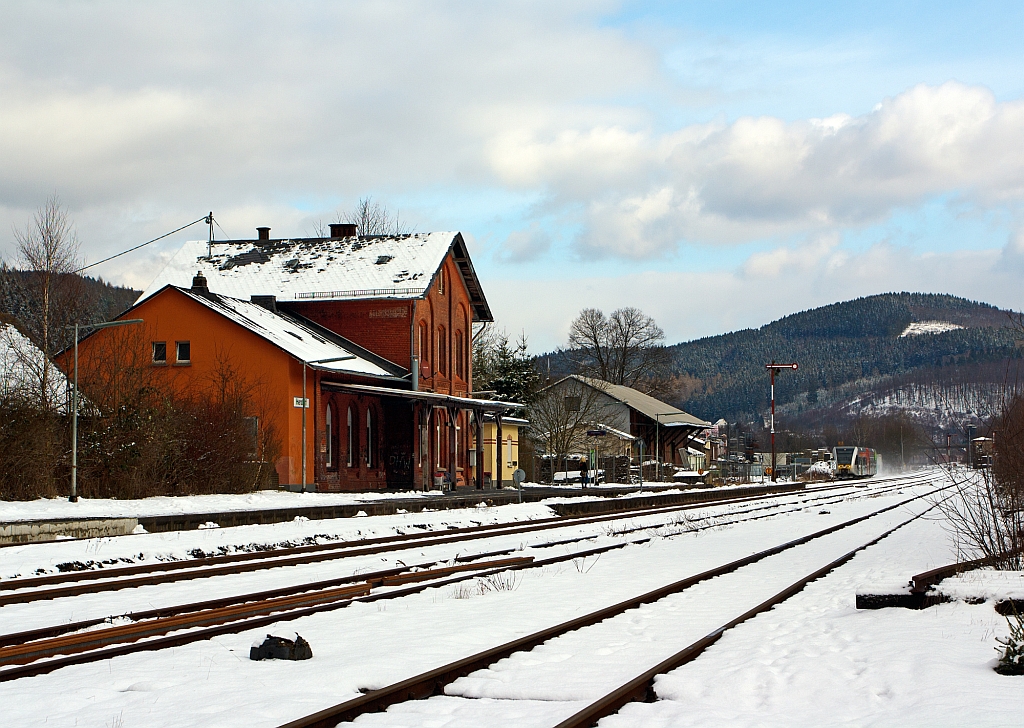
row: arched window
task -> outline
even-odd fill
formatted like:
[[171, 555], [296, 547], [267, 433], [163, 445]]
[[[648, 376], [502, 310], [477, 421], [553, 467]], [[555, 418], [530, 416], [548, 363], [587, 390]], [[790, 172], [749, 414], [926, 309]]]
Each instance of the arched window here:
[[457, 330], [454, 335], [454, 346], [455, 350], [454, 354], [456, 375], [463, 380], [466, 378], [464, 365], [463, 348], [463, 334], [461, 330]]
[[445, 276], [446, 271], [442, 268], [438, 276], [438, 292], [442, 297], [445, 293], [446, 274]]
[[447, 341], [445, 331], [443, 327], [439, 327], [437, 334], [437, 371], [443, 376], [447, 376], [448, 372], [447, 361]]
[[325, 421], [325, 434], [326, 438], [325, 461], [326, 468], [332, 468], [334, 464], [333, 459], [333, 435], [332, 408], [329, 403], [326, 408]]
[[429, 331], [426, 321], [421, 321], [419, 325], [419, 355], [421, 368], [428, 377], [431, 370], [430, 364], [430, 350]]
[[373, 467], [374, 457], [374, 448], [373, 429], [372, 410], [367, 407], [366, 416], [366, 432], [367, 436], [366, 457], [366, 463], [367, 467]]
[[355, 445], [356, 441], [354, 416], [353, 411], [350, 405], [347, 412], [347, 467], [353, 467], [355, 463]]

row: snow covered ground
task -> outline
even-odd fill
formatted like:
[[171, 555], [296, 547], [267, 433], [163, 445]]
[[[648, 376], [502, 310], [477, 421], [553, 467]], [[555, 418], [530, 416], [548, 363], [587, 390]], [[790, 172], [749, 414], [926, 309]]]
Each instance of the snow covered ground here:
[[246, 494], [237, 494], [153, 497], [129, 500], [80, 498], [77, 503], [70, 503], [67, 498], [52, 498], [29, 501], [0, 501], [0, 523], [17, 521], [76, 518], [146, 517], [184, 514], [300, 508], [364, 503], [387, 499], [404, 499], [437, 498], [446, 495], [440, 491], [420, 491], [349, 493], [296, 493], [279, 490], [264, 490]]
[[[390, 683], [790, 539], [856, 517], [929, 489], [923, 486], [871, 498], [847, 499], [757, 521], [677, 535], [682, 528], [651, 529], [652, 541], [564, 564], [522, 571], [513, 590], [487, 590], [472, 582], [429, 590], [392, 601], [362, 604], [282, 623], [279, 630], [253, 630], [159, 652], [130, 655], [0, 684], [4, 724], [62, 726], [274, 726]], [[951, 603], [917, 612], [896, 609], [857, 612], [854, 594], [865, 585], [905, 581], [913, 574], [950, 562], [955, 554], [941, 520], [931, 515], [905, 527], [785, 603], [731, 631], [694, 662], [658, 680], [658, 703], [630, 705], [602, 726], [749, 725], [908, 725], [923, 724], [1018, 725], [1024, 701], [1018, 680], [993, 673], [995, 637], [1007, 634], [1006, 623], [988, 604]], [[357, 720], [358, 725], [423, 726], [552, 726], [593, 698], [643, 670], [802, 575], [921, 510], [915, 503], [716, 580], [548, 643], [528, 654], [519, 654], [450, 685], [447, 696], [407, 704]], [[491, 522], [545, 514], [545, 506], [530, 504], [468, 511], [280, 524], [0, 549], [0, 567], [5, 574], [55, 560], [119, 554], [128, 542], [171, 553], [255, 540], [298, 539], [337, 527], [377, 535], [412, 529], [426, 517], [457, 524], [462, 517]], [[248, 661], [248, 646], [269, 631], [296, 631], [311, 643], [314, 658], [305, 662]], [[4, 633], [30, 628], [41, 605], [11, 605], [0, 608]], [[116, 613], [139, 589], [77, 599], [82, 611]], [[271, 588], [280, 577], [258, 572], [232, 578], [233, 590]], [[39, 612], [39, 622], [69, 621], [72, 600], [55, 600]], [[561, 553], [623, 538], [610, 529], [583, 546], [548, 547]], [[739, 505], [708, 507], [690, 516], [724, 514], [741, 509]], [[166, 585], [144, 598], [160, 604]], [[331, 565], [318, 564], [319, 578], [330, 578]], [[344, 567], [368, 569], [373, 557]], [[426, 559], [436, 552], [412, 549], [414, 555]]]

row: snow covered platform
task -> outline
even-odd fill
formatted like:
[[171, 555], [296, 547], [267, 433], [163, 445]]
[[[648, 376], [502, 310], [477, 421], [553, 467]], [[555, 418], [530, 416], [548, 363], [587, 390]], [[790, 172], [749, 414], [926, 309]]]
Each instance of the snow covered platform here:
[[282, 491], [260, 491], [252, 494], [167, 497], [158, 497], [134, 500], [96, 499], [81, 499], [76, 504], [62, 498], [0, 503], [0, 544], [48, 541], [64, 538], [86, 538], [146, 532], [151, 533], [277, 523], [303, 519], [314, 520], [400, 514], [428, 509], [439, 510], [474, 507], [479, 504], [502, 505], [518, 501], [518, 494], [512, 490], [467, 490], [458, 493], [426, 492], [372, 493], [293, 493]]
[[[391, 493], [294, 493], [282, 491], [261, 491], [253, 494], [167, 497], [158, 497], [134, 500], [82, 499], [73, 504], [62, 498], [20, 502], [0, 502], [0, 545], [83, 538], [281, 523], [296, 520], [317, 520], [401, 514], [415, 512], [504, 505], [519, 502], [520, 494], [515, 489], [481, 490], [465, 488], [453, 493], [410, 491]], [[561, 516], [611, 512], [653, 506], [717, 501], [726, 498], [803, 490], [803, 484], [780, 484], [773, 486], [745, 486], [681, 491], [676, 485], [638, 491], [633, 488], [570, 489], [538, 487], [524, 488], [521, 499], [526, 502], [545, 502]]]

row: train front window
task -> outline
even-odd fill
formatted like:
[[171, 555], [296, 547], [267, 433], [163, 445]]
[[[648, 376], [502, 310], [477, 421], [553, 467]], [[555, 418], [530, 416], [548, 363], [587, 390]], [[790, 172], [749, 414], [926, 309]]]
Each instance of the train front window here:
[[835, 449], [836, 465], [848, 465], [852, 464], [855, 448], [853, 447], [837, 447]]

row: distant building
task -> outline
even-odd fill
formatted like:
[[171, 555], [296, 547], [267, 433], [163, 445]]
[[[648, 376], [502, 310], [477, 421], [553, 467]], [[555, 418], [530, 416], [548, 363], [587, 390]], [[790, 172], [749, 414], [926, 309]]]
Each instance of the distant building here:
[[[513, 417], [503, 417], [501, 421], [501, 433], [499, 441], [498, 424], [493, 415], [484, 415], [484, 481], [492, 483], [496, 487], [513, 485], [512, 473], [521, 466], [519, 451], [521, 433], [529, 423], [525, 419]], [[496, 480], [501, 477], [501, 484]]]
[[595, 392], [595, 423], [629, 434], [635, 441], [643, 443], [645, 461], [659, 459], [663, 463], [686, 467], [691, 466], [687, 448], [692, 445], [695, 434], [709, 428], [711, 424], [675, 407], [633, 388], [577, 375], [570, 375], [548, 386], [545, 391], [577, 391], [579, 384]]
[[[436, 482], [483, 486], [484, 468], [471, 465], [469, 450], [482, 451], [484, 413], [501, 416], [513, 410], [508, 404], [472, 398], [472, 324], [493, 320], [461, 233], [436, 233], [394, 236], [357, 236], [353, 225], [332, 225], [330, 238], [270, 239], [269, 228], [258, 228], [258, 239], [185, 243], [124, 317], [145, 320], [145, 355], [152, 380], [162, 386], [200, 389], [225, 359], [243, 374], [260, 379], [281, 439], [281, 455], [273, 467], [281, 486], [332, 491], [392, 488], [433, 488]], [[104, 329], [81, 339], [83, 362], [100, 351], [117, 329]]]

